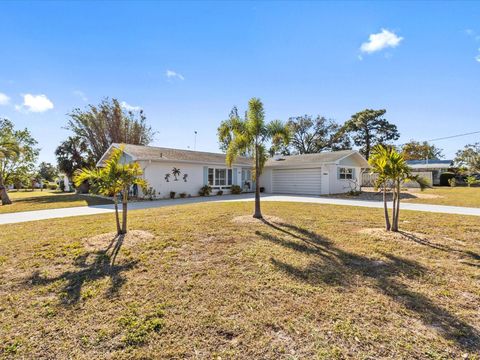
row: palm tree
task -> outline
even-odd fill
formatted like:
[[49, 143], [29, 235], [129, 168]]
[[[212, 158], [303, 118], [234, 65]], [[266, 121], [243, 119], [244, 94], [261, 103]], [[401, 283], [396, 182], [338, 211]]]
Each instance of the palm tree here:
[[[418, 183], [422, 191], [430, 185], [427, 182], [423, 177], [413, 174], [402, 154], [397, 152], [393, 147], [386, 147], [382, 145], [377, 145], [373, 151], [372, 159], [368, 161], [372, 167], [372, 173], [377, 174], [376, 187], [382, 187], [384, 196], [384, 207], [386, 226], [386, 230], [397, 232], [399, 229], [399, 218], [401, 195], [401, 187], [404, 182], [414, 182]], [[393, 198], [392, 211], [392, 220], [391, 227], [388, 213], [386, 195], [388, 185], [391, 185]]]
[[[106, 162], [104, 167], [99, 169], [80, 169], [75, 172], [74, 177], [74, 182], [77, 187], [86, 181], [90, 182], [92, 186], [101, 194], [107, 196], [113, 196], [115, 210], [117, 233], [119, 235], [127, 233], [127, 222], [128, 200], [129, 190], [131, 186], [135, 184], [145, 188], [148, 186], [146, 181], [140, 177], [143, 173], [138, 163], [131, 163], [125, 164], [121, 162], [123, 151], [123, 145], [119, 148], [113, 149], [112, 153]], [[122, 200], [122, 225], [120, 225], [118, 202], [118, 196], [120, 193]]]
[[[13, 139], [6, 138], [8, 139], [0, 139], [0, 167], [4, 161], [10, 159], [18, 157], [20, 155], [21, 149], [18, 143]], [[2, 205], [6, 205], [13, 204], [9, 197], [6, 187], [4, 183], [4, 179], [0, 168], [0, 194]]]
[[263, 104], [259, 98], [252, 98], [249, 102], [245, 120], [236, 115], [232, 117], [227, 121], [222, 122], [218, 132], [220, 143], [228, 142], [226, 160], [227, 166], [231, 167], [237, 157], [243, 154], [251, 154], [253, 158], [255, 189], [255, 211], [253, 217], [258, 219], [262, 218], [260, 203], [260, 189], [259, 178], [262, 172], [267, 156], [266, 143], [270, 140], [275, 148], [281, 143], [288, 144], [289, 140], [289, 135], [288, 128], [281, 122], [277, 120], [266, 124]]
[[382, 189], [383, 197], [384, 211], [386, 231], [391, 231], [391, 225], [388, 211], [387, 200], [387, 190], [389, 183], [389, 179], [387, 174], [389, 173], [388, 167], [389, 165], [388, 160], [390, 148], [387, 148], [382, 146], [378, 146], [373, 149], [370, 157], [368, 161], [370, 166], [371, 166], [370, 170], [371, 174], [375, 174], [376, 176], [374, 184], [375, 189]]

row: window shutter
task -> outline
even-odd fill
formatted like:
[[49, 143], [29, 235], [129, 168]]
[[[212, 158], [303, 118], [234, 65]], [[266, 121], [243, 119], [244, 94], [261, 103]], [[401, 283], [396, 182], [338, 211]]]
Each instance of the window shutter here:
[[337, 166], [337, 179], [340, 179], [340, 167]]
[[356, 168], [353, 168], [352, 171], [352, 178], [353, 180], [356, 179]]
[[203, 183], [204, 185], [208, 185], [208, 168], [209, 167], [205, 166], [203, 168]]
[[237, 178], [237, 174], [238, 170], [237, 168], [233, 168], [232, 171], [233, 175], [232, 180], [232, 185], [238, 185]]

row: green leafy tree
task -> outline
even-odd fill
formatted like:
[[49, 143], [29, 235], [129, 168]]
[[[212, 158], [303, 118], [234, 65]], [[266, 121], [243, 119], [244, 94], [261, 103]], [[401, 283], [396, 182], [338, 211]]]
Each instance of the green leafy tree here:
[[467, 167], [470, 172], [480, 172], [480, 142], [478, 142], [474, 144], [468, 144], [461, 150], [457, 151], [456, 156], [454, 161], [458, 167]]
[[224, 133], [219, 132], [219, 139], [220, 143], [227, 140], [228, 144], [226, 154], [226, 163], [230, 167], [238, 156], [242, 154], [251, 154], [254, 168], [254, 176], [256, 184], [255, 193], [255, 211], [253, 217], [260, 219], [262, 218], [260, 203], [260, 185], [258, 181], [263, 169], [268, 153], [266, 148], [269, 142], [273, 148], [277, 148], [282, 144], [288, 144], [290, 135], [287, 127], [281, 121], [275, 120], [269, 123], [265, 123], [265, 117], [263, 105], [260, 99], [252, 98], [249, 102], [245, 119], [241, 119], [238, 115], [233, 119], [231, 129], [229, 133], [231, 137], [227, 139], [223, 135]]
[[50, 163], [44, 162], [40, 162], [38, 172], [41, 178], [47, 181], [51, 182], [55, 180], [57, 176], [58, 172], [58, 171], [57, 167], [56, 167]]
[[368, 161], [372, 148], [376, 145], [384, 145], [388, 144], [392, 141], [397, 140], [400, 136], [396, 126], [387, 121], [384, 117], [386, 110], [383, 109], [379, 110], [366, 109], [353, 115], [344, 125], [342, 129], [342, 132], [349, 134], [352, 138], [354, 145], [360, 147], [360, 152]]
[[70, 137], [59, 145], [55, 151], [59, 171], [63, 172], [69, 178], [71, 178], [77, 169], [92, 167], [96, 164], [93, 155], [88, 146], [87, 143], [77, 136]]
[[26, 177], [33, 172], [38, 155], [39, 150], [36, 146], [37, 142], [31, 135], [28, 129], [16, 130], [13, 123], [7, 119], [0, 119], [0, 193], [3, 205], [11, 204], [6, 188], [6, 186], [14, 183], [15, 179]]
[[123, 108], [119, 102], [115, 99], [109, 100], [108, 98], [101, 101], [100, 105], [89, 105], [86, 110], [74, 109], [70, 115], [70, 119], [67, 128], [70, 130], [86, 144], [93, 155], [94, 161], [99, 161], [112, 143], [125, 143], [137, 145], [148, 145], [152, 140], [155, 132], [146, 123], [146, 118], [142, 110], [136, 111], [128, 111]]
[[[88, 168], [75, 170], [74, 179], [75, 186], [79, 186], [85, 182], [89, 182], [101, 194], [107, 196], [113, 196], [115, 210], [117, 233], [119, 235], [127, 233], [128, 200], [129, 194], [129, 190], [132, 185], [137, 185], [145, 189], [148, 187], [147, 181], [142, 178], [143, 172], [139, 164], [135, 162], [126, 164], [122, 162], [123, 146], [116, 148], [105, 162], [104, 168]], [[121, 195], [122, 203], [122, 223], [120, 226], [120, 221], [118, 205], [118, 196]]]
[[[401, 195], [401, 185], [405, 182], [417, 182], [422, 190], [429, 186], [425, 179], [412, 173], [411, 169], [407, 164], [402, 154], [396, 151], [394, 147], [388, 147], [381, 145], [377, 145], [372, 150], [372, 156], [369, 160], [372, 173], [377, 175], [376, 186], [382, 188], [384, 196], [384, 209], [386, 228], [387, 231], [393, 231], [397, 232], [399, 229], [399, 219]], [[392, 210], [392, 221], [390, 222], [387, 205], [386, 194], [387, 187], [391, 187], [393, 199]]]
[[323, 151], [333, 151], [351, 149], [351, 143], [349, 137], [343, 132], [341, 132], [341, 126], [332, 120], [328, 120], [324, 117], [320, 116], [314, 117], [307, 115], [302, 116], [292, 117], [286, 122], [291, 134], [290, 145], [294, 153], [301, 154], [317, 153]]
[[440, 159], [444, 157], [441, 149], [436, 147], [434, 144], [430, 144], [426, 141], [421, 142], [413, 140], [411, 140], [407, 143], [403, 144], [401, 148], [401, 152], [403, 155], [405, 160], [413, 160], [436, 159]]

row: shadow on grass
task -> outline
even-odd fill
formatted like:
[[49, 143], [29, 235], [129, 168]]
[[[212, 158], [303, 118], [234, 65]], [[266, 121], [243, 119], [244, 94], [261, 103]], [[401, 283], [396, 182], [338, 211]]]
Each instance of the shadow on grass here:
[[272, 258], [271, 263], [279, 270], [294, 278], [315, 286], [320, 285], [340, 286], [345, 287], [356, 286], [358, 276], [368, 279], [374, 288], [418, 315], [425, 325], [436, 330], [443, 338], [453, 341], [465, 350], [478, 350], [480, 343], [480, 335], [476, 329], [447, 310], [439, 306], [426, 296], [410, 289], [396, 278], [412, 279], [423, 276], [427, 270], [418, 262], [388, 254], [382, 254], [386, 259], [385, 261], [375, 260], [368, 257], [347, 252], [338, 248], [328, 239], [306, 229], [285, 223], [272, 223], [265, 220], [263, 222], [278, 233], [273, 233], [256, 230], [256, 234], [271, 242], [304, 254], [318, 256], [305, 267], [298, 267]]
[[465, 264], [480, 267], [480, 258], [480, 254], [476, 253], [472, 251], [467, 251], [459, 249], [454, 248], [446, 245], [432, 242], [426, 239], [423, 239], [413, 234], [402, 231], [399, 232], [406, 238], [418, 244], [422, 245], [438, 250], [450, 253], [456, 253], [462, 257], [467, 258], [474, 261], [479, 262], [478, 264], [475, 264], [463, 262]]
[[[55, 194], [55, 193], [51, 195], [39, 196], [24, 197], [16, 199], [14, 198], [11, 200], [15, 203], [45, 204], [49, 204], [65, 202], [80, 202], [78, 203], [86, 202], [88, 206], [100, 205], [113, 203], [112, 201], [98, 197], [86, 196], [79, 195], [72, 193], [67, 194], [63, 193]], [[84, 204], [79, 204], [80, 206]]]
[[121, 274], [135, 267], [138, 261], [130, 261], [117, 265], [115, 262], [124, 240], [125, 235], [114, 236], [106, 250], [88, 252], [76, 258], [74, 264], [77, 269], [72, 271], [67, 271], [58, 276], [50, 278], [41, 276], [38, 271], [34, 272], [27, 280], [27, 284], [36, 286], [41, 285], [47, 285], [60, 280], [67, 281], [60, 292], [61, 300], [64, 305], [71, 305], [77, 303], [81, 298], [82, 288], [86, 283], [106, 278], [110, 279], [110, 286], [107, 292], [107, 297], [114, 297], [126, 281]]

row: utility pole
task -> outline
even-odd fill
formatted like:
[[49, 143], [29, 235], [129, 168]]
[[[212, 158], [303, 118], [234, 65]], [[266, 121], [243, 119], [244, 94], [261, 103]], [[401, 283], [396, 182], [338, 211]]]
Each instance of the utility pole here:
[[197, 135], [197, 131], [194, 131], [194, 152], [196, 149], [196, 145]]

